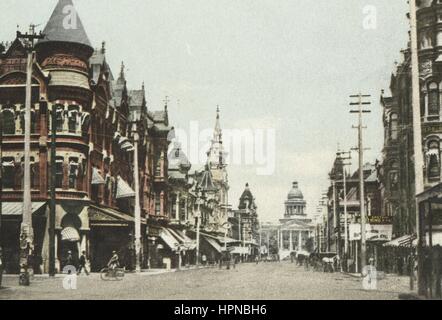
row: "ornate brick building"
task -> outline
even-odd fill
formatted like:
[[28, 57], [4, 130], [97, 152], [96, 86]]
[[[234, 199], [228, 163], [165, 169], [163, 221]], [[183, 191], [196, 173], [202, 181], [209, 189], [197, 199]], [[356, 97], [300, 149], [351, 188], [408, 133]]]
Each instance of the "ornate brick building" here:
[[[389, 89], [390, 93], [383, 93], [381, 99], [383, 110], [383, 122], [385, 130], [383, 154], [383, 158], [379, 168], [381, 177], [383, 198], [383, 214], [393, 217], [395, 237], [415, 233], [415, 205], [412, 112], [411, 68], [410, 44], [408, 44], [407, 49], [402, 51], [404, 59], [397, 66], [392, 75]], [[418, 49], [421, 103], [422, 147], [424, 154], [424, 182], [426, 190], [440, 183], [442, 175], [441, 166], [442, 112], [441, 106], [442, 84], [442, 1], [424, 0], [418, 3], [417, 17]]]
[[[63, 7], [72, 5], [72, 0], [60, 0], [44, 30], [45, 38], [36, 44], [36, 60], [33, 65], [32, 84], [32, 133], [31, 142], [33, 222], [35, 233], [35, 254], [46, 272], [48, 264], [48, 209], [50, 173], [50, 137], [52, 130], [56, 130], [56, 244], [58, 269], [62, 268], [68, 249], [74, 253], [74, 257], [84, 250], [90, 255], [93, 269], [97, 270], [105, 265], [113, 250], [118, 250], [127, 267], [133, 265], [133, 231], [134, 223], [133, 156], [132, 131], [135, 127], [140, 135], [139, 151], [140, 175], [140, 195], [142, 211], [143, 246], [146, 258], [148, 253], [146, 232], [153, 230], [168, 220], [167, 203], [167, 153], [169, 128], [167, 110], [152, 113], [147, 109], [144, 88], [131, 91], [127, 89], [123, 65], [116, 81], [106, 60], [104, 42], [101, 49], [93, 49], [80, 19], [77, 14], [77, 28], [67, 30], [63, 25]], [[4, 249], [9, 273], [18, 271], [19, 226], [22, 218], [21, 202], [23, 197], [23, 163], [25, 83], [26, 52], [22, 42], [16, 38], [0, 55], [0, 105], [3, 122], [2, 165], [3, 169], [2, 190], [3, 219], [1, 244]], [[56, 112], [56, 123], [52, 126], [50, 114]], [[144, 267], [149, 263], [145, 258]]]

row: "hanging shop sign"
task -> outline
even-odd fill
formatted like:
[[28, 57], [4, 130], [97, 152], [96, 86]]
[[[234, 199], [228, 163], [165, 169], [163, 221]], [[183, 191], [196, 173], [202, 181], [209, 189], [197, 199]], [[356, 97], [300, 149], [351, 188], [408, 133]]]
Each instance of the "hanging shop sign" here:
[[[392, 241], [392, 225], [390, 224], [379, 225], [377, 224], [366, 224], [366, 241]], [[361, 224], [349, 224], [349, 241], [361, 240]]]

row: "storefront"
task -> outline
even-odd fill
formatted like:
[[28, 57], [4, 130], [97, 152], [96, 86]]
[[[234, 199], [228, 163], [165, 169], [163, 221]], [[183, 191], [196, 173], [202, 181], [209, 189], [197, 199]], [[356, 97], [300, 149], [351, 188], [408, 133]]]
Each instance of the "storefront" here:
[[[3, 262], [5, 266], [5, 273], [15, 274], [19, 272], [19, 257], [20, 247], [19, 243], [22, 218], [23, 206], [23, 202], [2, 202], [2, 221], [0, 235], [0, 244], [3, 249]], [[35, 246], [35, 252], [38, 257], [40, 256], [45, 229], [44, 229], [46, 217], [45, 216], [45, 202], [33, 202], [32, 205], [33, 223]]]
[[[134, 218], [130, 215], [108, 208], [93, 206], [89, 206], [90, 232], [90, 251], [91, 267], [92, 271], [98, 271], [107, 266], [113, 251], [116, 251], [120, 259], [120, 264], [128, 270], [133, 270], [135, 265], [135, 261], [134, 238], [133, 234]], [[142, 224], [142, 230], [146, 227]]]

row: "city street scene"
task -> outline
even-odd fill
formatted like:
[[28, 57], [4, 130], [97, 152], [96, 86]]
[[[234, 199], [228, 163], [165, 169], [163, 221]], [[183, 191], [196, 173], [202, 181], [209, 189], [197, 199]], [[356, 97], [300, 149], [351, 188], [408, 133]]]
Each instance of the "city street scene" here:
[[0, 0], [0, 300], [428, 300], [442, 300], [442, 1], [430, 0], [275, 0], [134, 0], [128, 1], [86, 0]]

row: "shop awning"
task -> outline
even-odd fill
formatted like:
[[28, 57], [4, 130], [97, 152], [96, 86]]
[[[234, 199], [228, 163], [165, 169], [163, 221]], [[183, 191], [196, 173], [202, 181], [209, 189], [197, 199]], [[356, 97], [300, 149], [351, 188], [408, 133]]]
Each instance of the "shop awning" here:
[[135, 191], [131, 188], [127, 182], [123, 180], [120, 176], [118, 176], [117, 181], [117, 186], [116, 199], [129, 198], [135, 197]]
[[232, 248], [234, 249], [231, 252], [231, 253], [236, 254], [246, 254], [246, 255], [250, 254], [250, 252], [249, 247], [239, 247], [237, 246]]
[[89, 219], [92, 226], [127, 226], [132, 223], [134, 223], [134, 217], [119, 211], [109, 208], [100, 207], [92, 205], [90, 205], [88, 210], [89, 212]]
[[384, 244], [383, 246], [388, 247], [411, 247], [411, 246], [415, 247], [417, 243], [416, 236], [410, 235], [407, 235], [400, 237], [393, 240]]
[[[2, 215], [5, 216], [21, 216], [23, 212], [23, 202], [4, 202], [0, 205], [2, 205]], [[46, 203], [47, 202], [32, 202], [32, 213], [34, 213], [38, 210], [42, 208]]]
[[223, 251], [223, 247], [214, 239], [210, 237], [203, 235], [203, 238], [219, 253], [221, 253]]
[[181, 231], [169, 228], [168, 230], [180, 243], [186, 250], [194, 250], [196, 247], [196, 241], [188, 237], [182, 232]]
[[61, 232], [61, 240], [63, 241], [76, 242], [80, 241], [80, 236], [78, 232], [75, 228], [71, 227], [65, 227]]
[[180, 244], [178, 240], [170, 233], [169, 229], [163, 227], [161, 230], [160, 235], [160, 237], [172, 251], [176, 251], [178, 248]]
[[92, 185], [96, 185], [105, 184], [105, 180], [104, 179], [97, 168], [93, 168], [92, 171], [92, 178], [91, 183]]
[[214, 239], [221, 243], [221, 244], [228, 243], [226, 244], [234, 243], [238, 243], [242, 241], [238, 240], [229, 237], [219, 236], [212, 235], [204, 233], [199, 233], [202, 235], [209, 238]]

